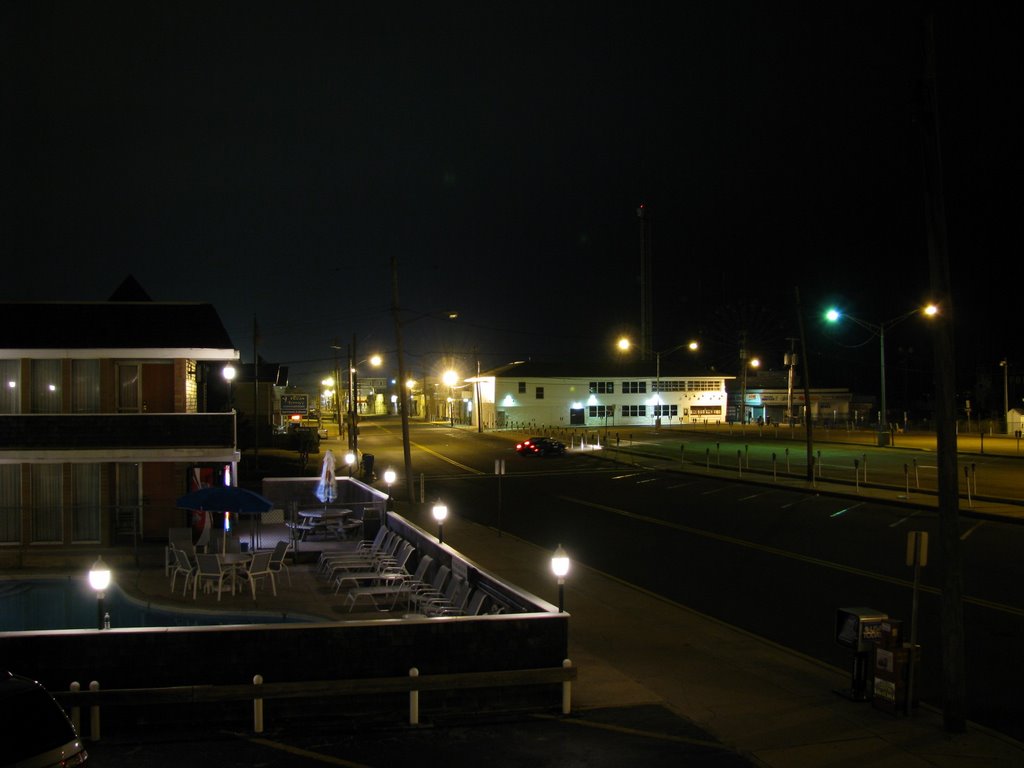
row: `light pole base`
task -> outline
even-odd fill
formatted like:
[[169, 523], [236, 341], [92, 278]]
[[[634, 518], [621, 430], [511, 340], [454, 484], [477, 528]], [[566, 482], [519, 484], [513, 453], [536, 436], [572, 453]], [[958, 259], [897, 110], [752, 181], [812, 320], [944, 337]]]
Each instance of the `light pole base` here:
[[881, 447], [890, 446], [890, 434], [887, 432], [878, 432], [877, 435], [877, 445]]

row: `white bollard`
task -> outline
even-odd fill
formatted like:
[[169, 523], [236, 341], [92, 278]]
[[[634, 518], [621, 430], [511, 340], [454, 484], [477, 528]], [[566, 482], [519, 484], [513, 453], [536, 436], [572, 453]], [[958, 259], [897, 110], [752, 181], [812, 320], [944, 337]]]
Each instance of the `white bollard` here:
[[[411, 725], [417, 725], [419, 722], [419, 691], [415, 689], [410, 691], [409, 704], [409, 720]], [[419, 675], [418, 669], [414, 667], [409, 670], [409, 676], [416, 679]]]
[[[75, 704], [71, 708], [70, 718], [76, 733], [80, 736], [82, 732], [81, 729], [81, 710], [79, 705]], [[70, 691], [77, 694], [81, 688], [80, 683], [76, 682], [71, 682]]]
[[[571, 713], [571, 681], [564, 681], [562, 688], [562, 714], [567, 715]], [[563, 668], [567, 669], [572, 667], [572, 663], [570, 659], [565, 659], [562, 664]]]
[[[100, 741], [100, 708], [97, 704], [90, 707], [90, 739], [93, 741]], [[100, 687], [98, 681], [92, 681], [89, 685], [89, 691], [98, 691]]]
[[[253, 701], [254, 723], [254, 733], [262, 733], [264, 728], [263, 713], [263, 698], [256, 696]], [[264, 682], [262, 676], [257, 674], [253, 678], [253, 684], [260, 687]]]

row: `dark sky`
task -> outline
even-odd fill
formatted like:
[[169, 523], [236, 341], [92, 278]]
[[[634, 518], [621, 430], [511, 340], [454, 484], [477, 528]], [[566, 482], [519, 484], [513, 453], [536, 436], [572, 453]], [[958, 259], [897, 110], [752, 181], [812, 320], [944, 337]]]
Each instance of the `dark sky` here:
[[[252, 360], [252, 319], [261, 327], [260, 355], [290, 365], [296, 377], [318, 378], [333, 366], [333, 340], [393, 353], [391, 261], [397, 263], [400, 301], [406, 329], [410, 368], [424, 370], [443, 354], [480, 355], [484, 365], [532, 356], [605, 355], [616, 333], [639, 329], [640, 231], [635, 209], [644, 203], [650, 220], [655, 348], [667, 349], [698, 333], [706, 340], [708, 362], [731, 373], [744, 329], [750, 349], [776, 367], [796, 330], [796, 290], [803, 304], [813, 379], [844, 386], [858, 374], [877, 374], [877, 348], [863, 332], [821, 333], [817, 310], [834, 300], [871, 324], [888, 321], [928, 298], [929, 271], [923, 208], [922, 122], [925, 12], [924, 3], [371, 3], [5, 3], [2, 13], [4, 146], [2, 299], [104, 300], [129, 272], [157, 299], [214, 302], [245, 361]], [[938, 85], [946, 215], [964, 390], [978, 387], [975, 372], [997, 378], [1002, 357], [1024, 368], [1016, 322], [1021, 286], [1020, 12], [1011, 3], [940, 4], [937, 15]], [[886, 335], [894, 354], [915, 347], [912, 366], [927, 367], [927, 339], [911, 318]], [[433, 315], [457, 309], [458, 321], [435, 321]]]

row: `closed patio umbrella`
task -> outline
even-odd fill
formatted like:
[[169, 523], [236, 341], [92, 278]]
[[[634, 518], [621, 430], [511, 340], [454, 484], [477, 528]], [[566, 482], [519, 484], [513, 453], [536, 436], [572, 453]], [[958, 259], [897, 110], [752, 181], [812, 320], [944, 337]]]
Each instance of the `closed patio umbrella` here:
[[316, 491], [317, 498], [326, 505], [326, 503], [334, 501], [337, 497], [336, 479], [335, 470], [335, 458], [332, 451], [329, 448], [325, 453], [322, 466], [322, 473]]

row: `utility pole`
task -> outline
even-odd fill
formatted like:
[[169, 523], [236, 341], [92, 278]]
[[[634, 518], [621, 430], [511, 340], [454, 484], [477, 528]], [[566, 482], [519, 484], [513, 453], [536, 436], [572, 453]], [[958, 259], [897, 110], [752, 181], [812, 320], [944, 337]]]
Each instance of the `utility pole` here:
[[741, 335], [739, 357], [742, 374], [742, 379], [740, 409], [741, 418], [740, 421], [741, 425], [746, 425], [746, 393], [747, 381], [746, 338], [746, 330], [742, 330]]
[[653, 349], [652, 336], [653, 316], [652, 305], [653, 307], [652, 292], [653, 288], [650, 226], [645, 207], [642, 203], [637, 210], [637, 214], [640, 224], [640, 248], [641, 330], [641, 361], [645, 361], [649, 350]]
[[793, 412], [793, 396], [794, 374], [794, 368], [797, 363], [797, 356], [794, 347], [797, 339], [790, 337], [786, 339], [790, 342], [790, 351], [784, 356], [784, 364], [788, 366], [787, 405], [786, 413], [787, 421], [791, 431], [794, 427]]
[[398, 400], [400, 409], [403, 445], [403, 453], [407, 491], [407, 498], [410, 503], [415, 503], [415, 489], [411, 456], [409, 425], [409, 412], [408, 394], [406, 390], [406, 376], [404, 364], [403, 345], [399, 304], [397, 265], [395, 257], [391, 257], [392, 285], [392, 310], [395, 328], [398, 363], [398, 376], [400, 388], [402, 395]]
[[944, 203], [936, 78], [934, 12], [929, 10], [925, 17], [926, 55], [924, 79], [926, 103], [922, 105], [924, 113], [919, 121], [922, 131], [926, 230], [932, 293], [941, 310], [936, 316], [936, 326], [933, 333], [939, 534], [941, 553], [941, 640], [943, 711], [945, 729], [950, 733], [966, 732], [966, 685], [963, 613], [963, 571], [959, 521], [959, 497], [957, 463], [955, 363], [953, 337], [953, 312]]
[[799, 287], [794, 287], [798, 320], [798, 324], [803, 362], [803, 374], [802, 378], [805, 404], [805, 424], [807, 480], [814, 485], [813, 427], [811, 415], [810, 378], [807, 361], [806, 340], [804, 329], [802, 308], [800, 298]]
[[348, 349], [348, 365], [349, 415], [349, 447], [358, 457], [358, 431], [357, 384], [355, 367], [356, 345], [356, 338], [354, 333]]

